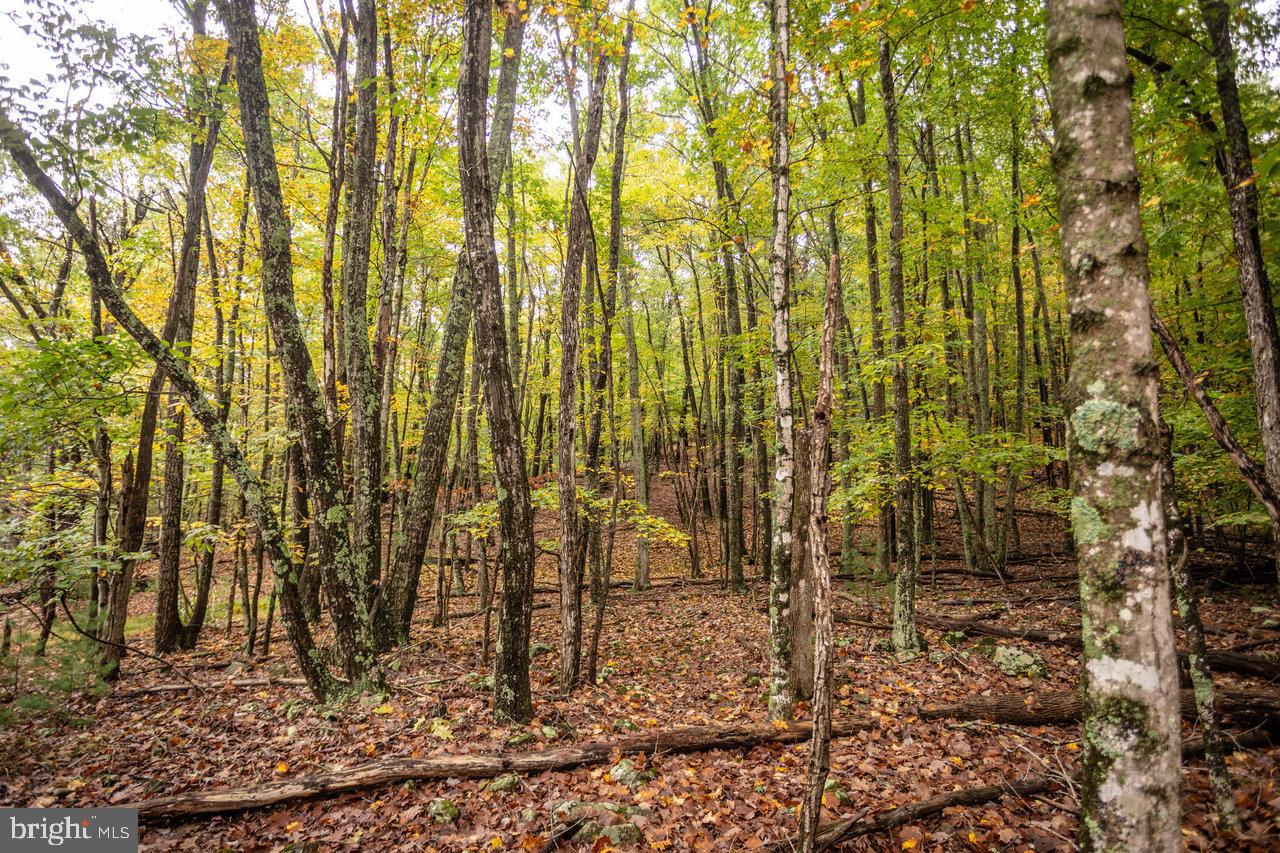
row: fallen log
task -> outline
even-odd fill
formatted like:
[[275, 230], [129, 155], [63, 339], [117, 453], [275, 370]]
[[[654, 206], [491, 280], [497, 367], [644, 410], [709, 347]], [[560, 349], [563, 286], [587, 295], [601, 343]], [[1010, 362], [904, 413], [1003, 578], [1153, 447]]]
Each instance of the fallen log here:
[[111, 693], [112, 698], [131, 698], [155, 694], [185, 692], [191, 690], [216, 690], [222, 687], [234, 687], [241, 688], [275, 686], [306, 686], [307, 682], [302, 678], [285, 678], [260, 677], [254, 678], [230, 679], [222, 682], [198, 683], [167, 683]]
[[[815, 848], [821, 850], [852, 839], [885, 831], [901, 825], [926, 819], [941, 814], [945, 809], [960, 806], [982, 805], [1005, 796], [1025, 797], [1045, 792], [1056, 783], [1043, 776], [1030, 776], [1021, 780], [997, 785], [963, 788], [937, 795], [921, 801], [904, 805], [868, 818], [866, 809], [849, 818], [819, 827]], [[799, 849], [801, 843], [798, 836], [772, 845], [769, 849], [777, 853]]]
[[[978, 621], [958, 619], [917, 612], [916, 617], [917, 624], [945, 631], [958, 631], [968, 634], [1052, 645], [1079, 650], [1083, 648], [1082, 638], [1076, 632], [1053, 632], [1036, 629], [1011, 629]], [[1228, 672], [1270, 680], [1280, 679], [1280, 662], [1261, 657], [1242, 654], [1234, 651], [1208, 650], [1206, 656], [1210, 668], [1218, 672]], [[836, 611], [835, 621], [878, 629], [888, 629], [889, 626], [873, 623]], [[848, 597], [838, 592], [837, 597]]]
[[[810, 739], [812, 724], [800, 721], [778, 729], [775, 725], [695, 726], [635, 735], [610, 741], [594, 741], [572, 746], [506, 755], [446, 755], [417, 759], [388, 759], [302, 778], [260, 784], [250, 788], [191, 792], [143, 801], [130, 806], [139, 810], [140, 819], [158, 821], [227, 813], [274, 806], [281, 803], [322, 798], [357, 790], [414, 781], [448, 779], [486, 779], [509, 773], [525, 774], [555, 771], [606, 762], [615, 754], [689, 753], [719, 749], [742, 749], [770, 743], [794, 743]], [[845, 737], [878, 725], [869, 718], [849, 718], [833, 721], [832, 737]]]
[[[1012, 783], [958, 789], [889, 810], [868, 818], [869, 809], [863, 809], [848, 818], [820, 826], [814, 848], [821, 850], [855, 838], [882, 832], [901, 825], [935, 817], [950, 807], [982, 805], [1006, 796], [1028, 797], [1043, 793], [1058, 784], [1056, 780], [1034, 775]], [[1236, 736], [1227, 736], [1231, 745], [1239, 749], [1271, 744], [1271, 738], [1266, 730], [1252, 730]], [[1197, 737], [1182, 742], [1182, 755], [1184, 762], [1203, 756], [1203, 740]], [[790, 853], [800, 848], [801, 840], [797, 835], [768, 846], [770, 853]]]
[[[927, 707], [920, 711], [920, 716], [929, 719], [989, 720], [994, 722], [1025, 726], [1062, 725], [1079, 722], [1084, 711], [1080, 691], [1045, 691], [1036, 693], [976, 696], [961, 702]], [[1221, 719], [1233, 718], [1243, 720], [1280, 719], [1280, 693], [1225, 689], [1218, 689], [1215, 704]], [[1181, 711], [1185, 718], [1194, 720], [1197, 715], [1193, 692], [1185, 689], [1181, 694]]]

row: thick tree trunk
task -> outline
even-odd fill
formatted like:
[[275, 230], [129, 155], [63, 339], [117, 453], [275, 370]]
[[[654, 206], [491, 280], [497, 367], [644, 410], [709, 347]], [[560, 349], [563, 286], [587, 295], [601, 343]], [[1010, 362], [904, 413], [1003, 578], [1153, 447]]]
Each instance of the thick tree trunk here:
[[1180, 770], [1176, 661], [1171, 617], [1168, 563], [1161, 498], [1157, 387], [1149, 325], [1147, 248], [1142, 231], [1132, 133], [1131, 75], [1126, 62], [1119, 1], [1049, 0], [1047, 13], [1049, 66], [1063, 260], [1072, 331], [1072, 362], [1068, 394], [1068, 442], [1073, 480], [1072, 525], [1079, 548], [1084, 650], [1085, 739], [1081, 839], [1083, 849], [1175, 849], [1180, 846]]

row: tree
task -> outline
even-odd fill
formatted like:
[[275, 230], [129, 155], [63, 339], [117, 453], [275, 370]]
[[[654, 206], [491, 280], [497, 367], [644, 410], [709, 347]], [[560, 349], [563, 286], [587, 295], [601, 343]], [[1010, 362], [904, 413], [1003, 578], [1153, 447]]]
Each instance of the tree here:
[[889, 293], [894, 366], [895, 502], [897, 559], [894, 592], [892, 643], [898, 657], [916, 656], [922, 650], [922, 640], [915, 624], [915, 605], [917, 565], [915, 509], [915, 489], [911, 432], [910, 378], [906, 352], [906, 322], [902, 251], [903, 231], [902, 196], [898, 144], [898, 123], [892, 63], [893, 50], [888, 36], [881, 30], [879, 41], [879, 73], [885, 113], [887, 180], [890, 223], [889, 246]]
[[770, 7], [771, 54], [770, 59], [772, 151], [772, 238], [770, 250], [770, 299], [772, 304], [771, 341], [774, 366], [775, 422], [776, 437], [769, 609], [771, 665], [769, 700], [770, 718], [786, 720], [793, 714], [789, 671], [792, 643], [789, 614], [790, 604], [795, 439], [792, 406], [790, 318], [790, 211], [789, 92], [792, 78], [789, 70], [790, 10], [788, 0], [772, 0]]
[[561, 363], [557, 420], [557, 481], [559, 489], [560, 527], [559, 573], [561, 598], [561, 663], [560, 682], [562, 689], [572, 690], [579, 686], [581, 657], [581, 596], [582, 576], [586, 558], [586, 536], [579, 519], [577, 491], [576, 422], [576, 400], [579, 365], [579, 317], [584, 259], [586, 254], [590, 213], [588, 206], [587, 193], [600, 142], [608, 64], [605, 51], [592, 51], [585, 127], [579, 130], [576, 101], [572, 93], [576, 84], [567, 57], [563, 57], [575, 140], [573, 151], [571, 200], [562, 281], [561, 310]]
[[1063, 260], [1072, 329], [1072, 366], [1068, 392], [1068, 444], [1073, 478], [1072, 525], [1079, 548], [1084, 644], [1084, 766], [1081, 844], [1084, 849], [1173, 849], [1180, 844], [1178, 699], [1164, 522], [1161, 506], [1157, 387], [1149, 326], [1147, 248], [1141, 224], [1132, 131], [1131, 74], [1126, 64], [1120, 3], [1088, 4], [1074, 0], [1052, 0], [1047, 7], [1047, 38]]
[[533, 517], [523, 449], [517, 421], [504, 326], [502, 293], [493, 236], [493, 184], [490, 176], [486, 134], [491, 12], [485, 0], [466, 0], [458, 88], [458, 143], [467, 261], [479, 295], [475, 321], [475, 336], [484, 382], [492, 454], [498, 483], [503, 593], [495, 667], [494, 710], [497, 716], [525, 722], [533, 717], [529, 680], [529, 637], [531, 624], [534, 558]]

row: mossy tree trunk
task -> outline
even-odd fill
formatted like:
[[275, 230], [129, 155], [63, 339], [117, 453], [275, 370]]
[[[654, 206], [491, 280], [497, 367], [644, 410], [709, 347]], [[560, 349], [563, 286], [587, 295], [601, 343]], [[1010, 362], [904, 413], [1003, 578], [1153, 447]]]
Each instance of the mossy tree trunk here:
[[1180, 848], [1179, 703], [1161, 486], [1161, 439], [1157, 423], [1157, 374], [1149, 326], [1147, 247], [1142, 231], [1132, 129], [1131, 75], [1127, 65], [1119, 0], [1051, 0], [1047, 7], [1047, 43], [1055, 137], [1054, 158], [1071, 334], [1072, 363], [1067, 394], [1068, 446], [1073, 484], [1072, 525], [1079, 552], [1085, 671], [1083, 681], [1085, 703], [1081, 845], [1084, 850], [1174, 850]]

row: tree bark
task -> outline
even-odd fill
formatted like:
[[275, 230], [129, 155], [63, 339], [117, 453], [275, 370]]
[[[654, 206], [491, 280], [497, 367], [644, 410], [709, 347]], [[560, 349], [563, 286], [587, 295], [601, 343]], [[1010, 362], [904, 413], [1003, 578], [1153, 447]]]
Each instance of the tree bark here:
[[770, 0], [771, 55], [770, 59], [772, 150], [772, 235], [770, 253], [772, 319], [771, 340], [774, 370], [776, 448], [775, 455], [769, 609], [770, 637], [770, 670], [769, 713], [772, 720], [790, 720], [793, 700], [789, 680], [792, 645], [789, 619], [792, 551], [792, 516], [795, 443], [792, 404], [790, 318], [790, 155], [789, 151], [790, 25], [789, 0]]
[[[1216, 71], [1215, 81], [1223, 116], [1226, 146], [1220, 149], [1240, 285], [1247, 333], [1249, 338], [1254, 370], [1254, 399], [1263, 450], [1265, 472], [1274, 492], [1280, 492], [1280, 339], [1269, 277], [1264, 260], [1260, 237], [1259, 196], [1248, 131], [1240, 105], [1236, 73], [1238, 59], [1231, 35], [1231, 8], [1226, 0], [1201, 0], [1200, 9], [1209, 33]], [[1272, 531], [1277, 578], [1280, 582], [1280, 521], [1273, 516]]]
[[502, 611], [495, 662], [494, 715], [522, 722], [533, 718], [529, 678], [529, 647], [534, 562], [533, 517], [522, 443], [520, 439], [503, 319], [503, 301], [493, 235], [493, 193], [486, 135], [491, 19], [490, 6], [483, 0], [466, 0], [458, 88], [458, 137], [466, 256], [480, 298], [475, 319], [475, 339], [484, 379], [491, 448], [497, 477], [503, 587]]
[[898, 658], [914, 657], [922, 651], [922, 639], [915, 623], [915, 608], [917, 561], [914, 517], [915, 484], [912, 455], [910, 387], [910, 372], [906, 354], [905, 302], [902, 263], [903, 217], [898, 138], [898, 121], [892, 63], [892, 47], [887, 36], [882, 31], [879, 43], [879, 70], [886, 122], [887, 185], [890, 222], [889, 249], [889, 289], [894, 365], [895, 497], [897, 555], [894, 591], [892, 644]]
[[814, 725], [806, 791], [801, 818], [801, 850], [807, 853], [815, 849], [826, 779], [830, 769], [830, 731], [832, 719], [832, 686], [834, 667], [833, 617], [831, 595], [831, 574], [827, 535], [828, 524], [827, 505], [831, 482], [827, 459], [833, 412], [836, 326], [840, 310], [840, 258], [834, 206], [829, 218], [831, 244], [824, 304], [824, 317], [819, 358], [819, 377], [813, 412], [810, 440], [810, 487], [809, 546], [814, 588], [814, 673], [812, 702]]
[[1079, 548], [1084, 656], [1085, 735], [1081, 843], [1082, 849], [1176, 849], [1180, 844], [1180, 768], [1176, 665], [1160, 478], [1157, 384], [1149, 326], [1147, 248], [1142, 231], [1132, 133], [1132, 77], [1126, 63], [1120, 3], [1116, 1], [1050, 0], [1047, 10], [1047, 39], [1063, 261], [1071, 323], [1072, 364], [1068, 389], [1068, 443], [1073, 483], [1072, 526]]

